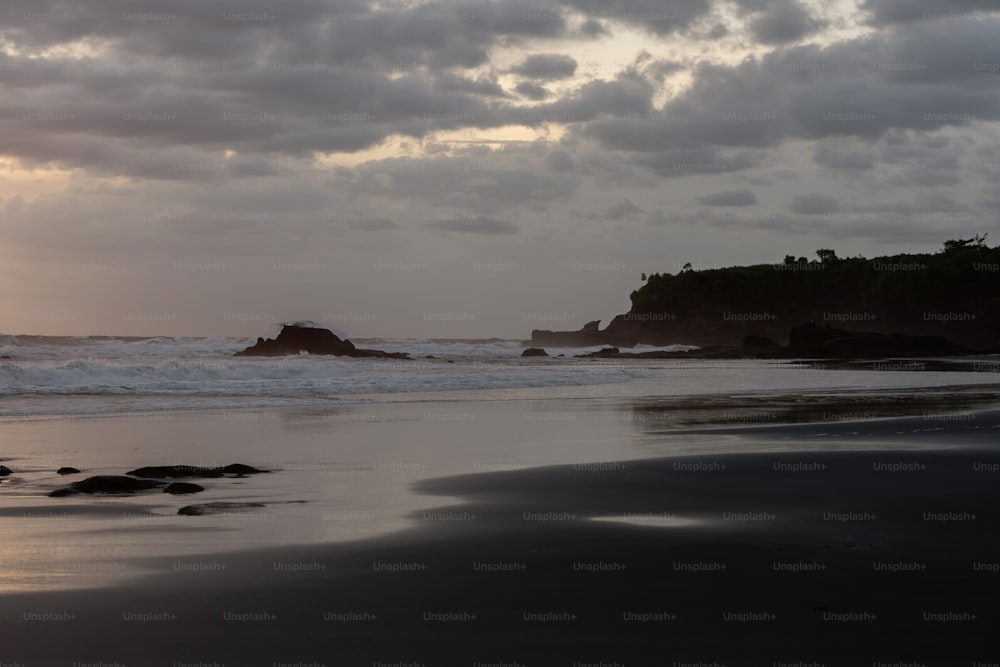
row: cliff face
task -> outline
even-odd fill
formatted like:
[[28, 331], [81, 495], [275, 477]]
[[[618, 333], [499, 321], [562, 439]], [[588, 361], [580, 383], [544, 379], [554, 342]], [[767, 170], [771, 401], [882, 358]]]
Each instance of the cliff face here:
[[800, 260], [774, 264], [653, 275], [631, 295], [632, 307], [628, 313], [616, 316], [603, 331], [593, 323], [578, 332], [533, 332], [533, 345], [558, 345], [630, 347], [639, 344], [662, 346], [676, 344], [736, 346], [747, 336], [767, 337], [787, 346], [791, 329], [806, 322], [841, 330], [883, 334], [938, 337], [978, 351], [1000, 350], [1000, 249], [960, 242], [937, 254], [901, 255], [871, 259], [860, 258], [838, 259], [831, 252], [821, 261]]
[[392, 353], [375, 350], [357, 348], [348, 340], [343, 340], [327, 329], [300, 326], [285, 324], [276, 339], [258, 338], [256, 344], [241, 351], [236, 352], [234, 356], [277, 356], [296, 355], [302, 352], [318, 355], [327, 355], [410, 359], [409, 355], [404, 353]]

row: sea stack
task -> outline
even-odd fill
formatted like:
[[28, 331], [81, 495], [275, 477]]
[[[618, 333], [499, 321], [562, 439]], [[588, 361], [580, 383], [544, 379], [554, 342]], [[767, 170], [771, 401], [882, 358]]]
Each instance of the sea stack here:
[[254, 345], [235, 353], [234, 356], [277, 356], [296, 355], [304, 352], [313, 355], [334, 355], [338, 356], [410, 359], [408, 353], [395, 353], [376, 350], [356, 348], [351, 341], [340, 338], [327, 329], [299, 324], [284, 324], [278, 336], [273, 339], [259, 338]]

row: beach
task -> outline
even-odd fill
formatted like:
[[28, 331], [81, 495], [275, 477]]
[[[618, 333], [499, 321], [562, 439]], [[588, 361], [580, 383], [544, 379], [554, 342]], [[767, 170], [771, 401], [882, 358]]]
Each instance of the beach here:
[[[71, 500], [73, 518], [33, 520], [39, 544], [58, 531], [67, 586], [32, 588], [23, 576], [0, 597], [1, 662], [24, 665], [661, 665], [947, 665], [995, 662], [1000, 541], [995, 490], [1000, 457], [995, 445], [1000, 420], [994, 387], [980, 386], [958, 412], [950, 392], [889, 395], [815, 398], [801, 419], [767, 418], [766, 397], [740, 413], [720, 398], [714, 420], [704, 409], [678, 424], [679, 402], [648, 399], [491, 401], [367, 406], [369, 417], [332, 419], [312, 410], [277, 410], [255, 420], [205, 412], [154, 422], [91, 419], [92, 436], [77, 420], [20, 424], [20, 435], [73, 429], [78, 438], [117, 438], [155, 432], [165, 439], [199, 433], [213, 444], [160, 451], [141, 447], [124, 463], [212, 463], [229, 459], [274, 468], [270, 474], [220, 482], [208, 499], [253, 500], [263, 505], [208, 517], [175, 517], [170, 510], [202, 498], [21, 499], [28, 506], [58, 512], [58, 501]], [[97, 536], [113, 549], [67, 552], [67, 525], [124, 512], [155, 517], [104, 523]], [[907, 416], [867, 418], [859, 404], [889, 406]], [[17, 536], [7, 529], [4, 563], [17, 551]]]

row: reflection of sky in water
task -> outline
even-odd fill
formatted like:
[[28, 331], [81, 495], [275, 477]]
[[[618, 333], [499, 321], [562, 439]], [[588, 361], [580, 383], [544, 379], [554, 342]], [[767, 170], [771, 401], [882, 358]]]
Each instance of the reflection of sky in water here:
[[[661, 404], [677, 400], [652, 391], [641, 395], [633, 385], [634, 398], [621, 399], [612, 395], [571, 401], [544, 394], [518, 400], [468, 400], [482, 396], [478, 391], [452, 401], [426, 399], [326, 408], [289, 408], [277, 410], [173, 412], [150, 420], [116, 416], [0, 421], [0, 442], [4, 442], [3, 463], [16, 472], [0, 485], [0, 590], [98, 585], [108, 577], [140, 574], [140, 557], [195, 558], [202, 554], [271, 546], [338, 542], [369, 538], [423, 525], [421, 510], [454, 505], [455, 499], [413, 493], [412, 485], [422, 480], [463, 474], [514, 471], [538, 466], [600, 463], [675, 455], [696, 456], [763, 450], [776, 451], [869, 446], [857, 438], [809, 436], [748, 439], [726, 432], [683, 433], [637, 415], [677, 412], [676, 407]], [[227, 465], [236, 461], [276, 471], [240, 479], [211, 479], [201, 482], [207, 491], [189, 496], [150, 493], [127, 497], [47, 498], [49, 491], [90, 475], [119, 474], [143, 465]], [[217, 502], [264, 502], [249, 515], [177, 517], [176, 510], [187, 504]], [[603, 516], [595, 519], [651, 527], [679, 527], [699, 524], [697, 519], [654, 516]], [[683, 409], [732, 410], [723, 399], [704, 396]], [[84, 471], [80, 476], [60, 477], [54, 470], [69, 465]], [[894, 436], [884, 444], [912, 448], [912, 439]], [[619, 384], [579, 390], [612, 393]], [[722, 422], [722, 426], [769, 426], [765, 423]], [[589, 466], [579, 465], [579, 474], [589, 474]], [[838, 424], [826, 424], [826, 431], [837, 431]]]
[[686, 517], [681, 517], [666, 513], [654, 513], [625, 513], [621, 515], [591, 517], [590, 520], [596, 521], [620, 523], [632, 526], [659, 528], [669, 528], [686, 527], [707, 524], [705, 520]]

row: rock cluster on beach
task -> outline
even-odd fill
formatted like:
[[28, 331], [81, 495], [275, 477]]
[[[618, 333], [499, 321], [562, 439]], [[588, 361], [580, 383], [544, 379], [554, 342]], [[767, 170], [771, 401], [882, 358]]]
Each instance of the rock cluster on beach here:
[[[742, 345], [713, 345], [689, 351], [654, 350], [642, 352], [624, 352], [618, 347], [610, 347], [574, 356], [578, 358], [623, 359], [740, 359], [745, 358], [768, 359], [871, 359], [899, 357], [931, 357], [972, 354], [976, 353], [941, 336], [908, 335], [897, 333], [889, 334], [861, 331], [852, 331], [806, 322], [791, 329], [787, 346], [760, 335], [748, 335], [743, 337]], [[535, 348], [528, 348], [521, 356], [548, 356], [543, 349], [534, 353]]]
[[356, 348], [350, 340], [342, 339], [327, 329], [289, 324], [285, 324], [277, 337], [273, 339], [258, 338], [255, 344], [241, 351], [236, 352], [233, 356], [277, 356], [296, 355], [304, 352], [313, 355], [334, 355], [338, 356], [411, 359], [407, 353], [396, 353], [370, 349]]
[[243, 464], [233, 464], [221, 467], [205, 467], [181, 465], [144, 467], [130, 471], [125, 475], [101, 475], [89, 477], [83, 480], [71, 483], [68, 487], [54, 490], [49, 495], [53, 497], [63, 497], [80, 494], [131, 494], [158, 489], [173, 495], [195, 493], [206, 490], [202, 485], [186, 482], [168, 482], [163, 480], [182, 478], [203, 478], [240, 477], [268, 472]]

